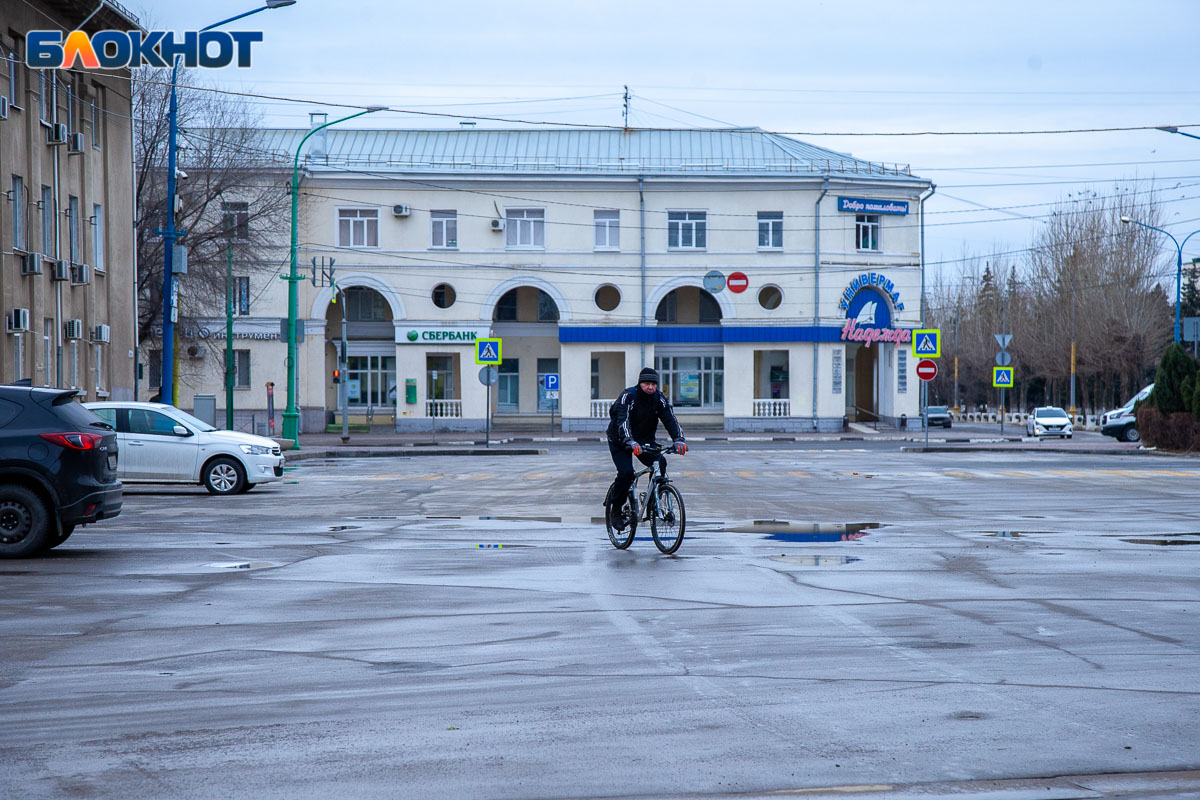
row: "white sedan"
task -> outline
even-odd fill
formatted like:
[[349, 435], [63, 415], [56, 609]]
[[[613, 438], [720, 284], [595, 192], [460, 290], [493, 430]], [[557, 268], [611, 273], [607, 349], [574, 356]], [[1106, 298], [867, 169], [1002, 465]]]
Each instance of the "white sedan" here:
[[279, 445], [271, 439], [235, 431], [220, 430], [189, 414], [167, 404], [129, 401], [85, 402], [86, 407], [116, 430], [119, 452], [117, 478], [128, 483], [199, 483], [215, 494], [228, 495], [247, 491], [260, 483], [280, 480], [283, 475], [284, 460]]
[[1058, 436], [1064, 438], [1072, 438], [1073, 432], [1073, 425], [1066, 411], [1057, 407], [1039, 407], [1034, 410], [1027, 419], [1027, 435], [1033, 437]]

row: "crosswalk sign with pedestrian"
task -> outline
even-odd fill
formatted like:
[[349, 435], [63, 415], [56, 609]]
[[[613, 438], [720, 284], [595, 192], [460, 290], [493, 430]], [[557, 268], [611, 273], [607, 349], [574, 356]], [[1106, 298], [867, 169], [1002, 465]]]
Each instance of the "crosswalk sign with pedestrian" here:
[[1013, 369], [1010, 367], [993, 367], [993, 379], [992, 386], [998, 388], [1013, 388]]
[[940, 329], [918, 329], [913, 331], [912, 348], [912, 354], [914, 358], [940, 358]]
[[476, 340], [476, 346], [475, 363], [482, 364], [499, 365], [501, 361], [502, 338], [482, 338]]

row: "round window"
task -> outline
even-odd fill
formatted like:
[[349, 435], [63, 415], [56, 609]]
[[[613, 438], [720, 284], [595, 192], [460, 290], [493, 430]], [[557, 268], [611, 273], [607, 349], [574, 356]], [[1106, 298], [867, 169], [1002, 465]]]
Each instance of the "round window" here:
[[432, 300], [437, 307], [443, 309], [451, 307], [456, 302], [456, 294], [454, 288], [448, 284], [443, 283], [438, 285], [433, 289], [432, 296]]
[[758, 294], [758, 301], [761, 307], [768, 310], [772, 310], [778, 308], [782, 301], [782, 291], [777, 287], [768, 285], [763, 287]]
[[594, 298], [597, 307], [606, 312], [610, 312], [617, 308], [621, 299], [620, 291], [614, 286], [610, 285], [605, 285], [598, 288], [595, 293]]

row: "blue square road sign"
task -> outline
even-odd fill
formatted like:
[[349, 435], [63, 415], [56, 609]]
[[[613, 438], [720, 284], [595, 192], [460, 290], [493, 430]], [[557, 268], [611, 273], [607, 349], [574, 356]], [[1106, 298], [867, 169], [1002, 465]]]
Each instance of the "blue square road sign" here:
[[547, 373], [544, 377], [544, 386], [547, 391], [558, 391], [560, 388], [560, 375], [557, 373]]

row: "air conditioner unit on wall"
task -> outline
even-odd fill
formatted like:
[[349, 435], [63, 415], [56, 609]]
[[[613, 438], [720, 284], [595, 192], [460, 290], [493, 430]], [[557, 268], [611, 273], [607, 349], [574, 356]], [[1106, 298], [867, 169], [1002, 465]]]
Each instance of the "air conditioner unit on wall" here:
[[84, 135], [81, 131], [76, 133], [70, 133], [68, 140], [68, 150], [69, 154], [80, 154], [84, 152]]
[[186, 351], [187, 356], [191, 358], [204, 358], [207, 351], [203, 346], [194, 344], [187, 346]]
[[58, 145], [66, 143], [68, 134], [66, 125], [62, 123], [54, 123], [47, 132], [47, 144]]
[[491, 219], [491, 230], [497, 232], [503, 231], [505, 226], [505, 220], [501, 219]]
[[30, 313], [28, 309], [22, 308], [14, 308], [6, 316], [6, 330], [9, 332], [20, 332], [29, 331], [30, 327]]
[[392, 214], [397, 217], [406, 217], [410, 216], [412, 210], [409, 205], [397, 204], [392, 207]]
[[64, 259], [58, 259], [53, 262], [52, 279], [55, 281], [66, 281], [70, 280], [72, 276], [69, 262]]
[[21, 271], [21, 275], [39, 275], [43, 273], [42, 261], [43, 259], [42, 254], [35, 252], [29, 252], [24, 255], [22, 260]]
[[80, 319], [71, 319], [66, 321], [65, 326], [64, 337], [69, 340], [83, 339], [83, 321]]
[[10, 102], [8, 98], [0, 95], [0, 120], [6, 120], [9, 116], [9, 108]]
[[110, 326], [106, 324], [96, 324], [93, 330], [92, 341], [99, 343], [110, 343]]
[[71, 268], [72, 285], [86, 285], [91, 283], [91, 278], [92, 274], [90, 265], [84, 264], [73, 264]]

